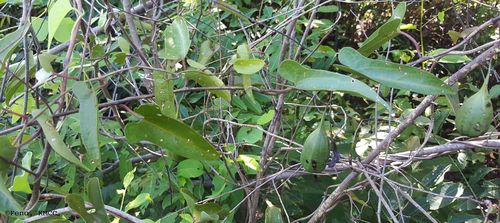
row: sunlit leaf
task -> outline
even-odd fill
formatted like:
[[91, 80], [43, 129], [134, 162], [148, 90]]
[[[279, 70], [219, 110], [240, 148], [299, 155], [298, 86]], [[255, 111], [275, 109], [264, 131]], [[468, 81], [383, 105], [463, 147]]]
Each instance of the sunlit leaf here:
[[[12, 185], [10, 189], [11, 191], [16, 192], [21, 192], [26, 193], [31, 195], [32, 191], [29, 184], [28, 177], [29, 177], [29, 173], [23, 170], [20, 171], [21, 174], [16, 176], [15, 177]], [[31, 170], [31, 161], [33, 153], [29, 151], [25, 155], [22, 160], [22, 167], [28, 170]]]
[[259, 59], [237, 59], [234, 63], [234, 68], [236, 71], [237, 72], [241, 74], [253, 74], [258, 72], [264, 67], [265, 63], [265, 62]]
[[50, 48], [52, 40], [56, 34], [57, 30], [59, 29], [60, 25], [69, 11], [73, 10], [69, 0], [58, 0], [51, 4], [51, 5], [48, 11], [48, 48]]
[[372, 59], [365, 57], [355, 50], [351, 48], [343, 48], [339, 54], [339, 61], [343, 64], [371, 79], [389, 87], [400, 89], [410, 90], [418, 93], [430, 95], [457, 94], [453, 89], [431, 73], [412, 67], [379, 60]]
[[372, 90], [369, 86], [358, 80], [348, 76], [333, 72], [322, 70], [309, 69], [294, 61], [286, 60], [280, 65], [279, 72], [282, 77], [294, 83], [298, 89], [307, 90], [313, 90], [317, 91], [319, 90], [338, 91], [345, 92], [366, 98], [367, 99], [378, 102], [385, 106], [386, 108], [390, 109], [389, 105]]
[[188, 52], [191, 42], [187, 25], [187, 23], [182, 17], [178, 17], [166, 28], [164, 34], [165, 39], [164, 58], [171, 60], [180, 60], [185, 58]]
[[125, 208], [125, 212], [129, 211], [131, 209], [136, 208], [144, 204], [146, 204], [151, 202], [154, 200], [150, 197], [152, 196], [148, 193], [141, 193], [133, 200], [127, 204]]
[[20, 38], [20, 37], [25, 35], [28, 30], [29, 26], [22, 26], [17, 29], [17, 30], [6, 35], [1, 39], [0, 40], [0, 71], [3, 72], [4, 67], [7, 60], [9, 59], [15, 48], [19, 43], [22, 38]]
[[391, 19], [380, 27], [365, 40], [358, 50], [362, 55], [367, 56], [379, 48], [388, 41], [395, 37], [399, 34], [399, 27], [401, 23], [401, 19]]

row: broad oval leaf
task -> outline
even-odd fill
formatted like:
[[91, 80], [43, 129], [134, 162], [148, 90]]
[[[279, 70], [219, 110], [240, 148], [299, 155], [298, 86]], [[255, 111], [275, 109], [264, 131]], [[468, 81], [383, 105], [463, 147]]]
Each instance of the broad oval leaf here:
[[200, 161], [191, 159], [187, 159], [182, 161], [177, 165], [177, 175], [186, 178], [193, 178], [198, 177], [202, 175], [204, 171], [203, 165]]
[[366, 58], [357, 51], [351, 48], [344, 48], [340, 50], [339, 57], [339, 62], [371, 79], [389, 87], [400, 89], [407, 89], [418, 93], [430, 95], [455, 94], [456, 92], [448, 85], [432, 74], [428, 72], [412, 67], [379, 60]]
[[[225, 86], [224, 82], [217, 77], [211, 74], [209, 74], [199, 71], [189, 70], [191, 71], [185, 71], [184, 73], [187, 78], [193, 80], [198, 84], [203, 87], [223, 87]], [[209, 90], [209, 93], [210, 92], [225, 100], [229, 102], [231, 101], [231, 95], [229, 91], [227, 90]]]
[[388, 41], [395, 37], [399, 34], [399, 28], [401, 23], [401, 19], [391, 19], [380, 27], [365, 40], [358, 50], [362, 55], [367, 56], [379, 48]]
[[253, 74], [258, 72], [264, 67], [265, 63], [265, 62], [259, 59], [237, 59], [234, 63], [234, 68], [236, 71], [237, 72], [241, 74]]
[[165, 39], [164, 58], [171, 60], [180, 60], [185, 58], [188, 52], [191, 42], [187, 25], [186, 21], [182, 17], [178, 17], [166, 28], [164, 34]]
[[51, 119], [45, 111], [41, 109], [33, 109], [33, 114], [36, 118], [37, 121], [42, 128], [44, 134], [48, 142], [52, 148], [55, 152], [66, 160], [78, 166], [87, 171], [91, 170], [81, 162], [71, 151], [66, 145], [61, 137], [55, 128]]
[[164, 148], [169, 150], [174, 153], [184, 157], [199, 160], [214, 160], [218, 159], [219, 155], [215, 148], [211, 144], [195, 131], [185, 124], [175, 119], [163, 116], [158, 108], [152, 105], [142, 105], [135, 111], [145, 117], [139, 122], [126, 124], [125, 132], [126, 138], [131, 143], [135, 143], [141, 140], [146, 140]]
[[48, 46], [49, 50], [52, 40], [57, 32], [60, 25], [68, 12], [72, 10], [72, 7], [69, 0], [58, 0], [54, 3], [53, 3], [49, 9], [48, 14]]
[[286, 60], [279, 66], [279, 72], [282, 77], [294, 83], [298, 89], [307, 90], [319, 90], [338, 91], [345, 92], [360, 96], [373, 101], [379, 102], [391, 111], [389, 104], [386, 102], [366, 84], [354, 78], [334, 72], [306, 68], [294, 61], [290, 60]]
[[98, 111], [97, 104], [98, 104], [95, 92], [88, 88], [84, 82], [76, 82], [73, 86], [73, 91], [78, 99], [80, 104], [79, 109], [80, 127], [80, 131], [81, 137], [89, 159], [91, 164], [92, 169], [97, 168], [101, 169], [100, 147], [98, 141]]

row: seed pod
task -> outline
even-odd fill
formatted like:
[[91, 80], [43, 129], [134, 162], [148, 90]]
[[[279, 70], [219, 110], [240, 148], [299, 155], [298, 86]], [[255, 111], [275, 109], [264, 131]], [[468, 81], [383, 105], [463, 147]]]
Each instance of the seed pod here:
[[322, 120], [317, 128], [306, 138], [303, 149], [301, 154], [300, 161], [306, 171], [311, 172], [320, 172], [324, 170], [329, 157], [330, 149], [329, 140]]
[[462, 134], [467, 136], [474, 137], [481, 135], [487, 131], [491, 122], [493, 118], [493, 112], [492, 103], [488, 91], [487, 87], [488, 77], [479, 91], [466, 100], [465, 100], [463, 104], [458, 110], [456, 114], [455, 122], [457, 130]]
[[265, 211], [265, 223], [282, 223], [284, 222], [282, 217], [281, 210], [281, 209], [275, 206], [268, 206]]

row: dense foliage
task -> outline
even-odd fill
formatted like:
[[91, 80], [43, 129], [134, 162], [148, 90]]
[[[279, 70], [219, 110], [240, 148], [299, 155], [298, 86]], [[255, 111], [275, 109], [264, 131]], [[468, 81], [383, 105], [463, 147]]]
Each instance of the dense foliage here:
[[265, 1], [227, 0], [132, 1], [128, 0], [0, 0], [0, 218], [0, 222], [267, 222], [500, 222], [499, 198], [500, 96], [500, 3], [494, 0], [402, 1], [269, 0]]

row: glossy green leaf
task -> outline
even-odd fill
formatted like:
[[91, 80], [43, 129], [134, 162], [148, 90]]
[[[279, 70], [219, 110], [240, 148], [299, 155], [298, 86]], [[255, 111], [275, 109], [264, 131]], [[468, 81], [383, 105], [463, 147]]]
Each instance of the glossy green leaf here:
[[371, 79], [389, 87], [400, 89], [410, 90], [418, 93], [430, 95], [455, 94], [456, 93], [453, 89], [431, 73], [412, 67], [374, 59], [367, 58], [363, 56], [355, 50], [351, 48], [343, 48], [340, 52], [339, 57], [339, 61], [343, 64]]
[[175, 102], [175, 96], [173, 91], [174, 85], [173, 81], [171, 79], [171, 75], [163, 72], [155, 71], [153, 75], [155, 85], [154, 90], [155, 100], [156, 104], [160, 107], [162, 114], [168, 117], [175, 118], [177, 117], [177, 112]]
[[[17, 192], [22, 192], [27, 194], [31, 194], [32, 192], [28, 181], [29, 173], [21, 169], [20, 174], [21, 175], [16, 175], [14, 179], [13, 183], [10, 189], [10, 191]], [[31, 161], [33, 153], [29, 151], [25, 155], [22, 160], [22, 167], [26, 169], [31, 170]]]
[[362, 55], [367, 56], [379, 48], [388, 41], [395, 37], [399, 34], [399, 27], [401, 23], [401, 19], [391, 19], [380, 27], [365, 40], [358, 50]]
[[316, 90], [314, 91], [322, 90], [346, 92], [354, 95], [361, 96], [367, 99], [380, 103], [390, 110], [389, 105], [367, 85], [360, 81], [351, 77], [334, 72], [322, 70], [309, 69], [292, 60], [286, 60], [280, 65], [279, 72], [281, 76], [289, 81], [294, 82], [297, 88], [304, 90]]
[[152, 199], [150, 194], [148, 193], [141, 193], [133, 200], [127, 204], [125, 208], [125, 212], [127, 212], [131, 209], [136, 208], [144, 204], [148, 203], [153, 202], [153, 199]]
[[135, 143], [141, 140], [147, 140], [174, 153], [184, 157], [199, 160], [216, 160], [220, 156], [212, 145], [194, 130], [185, 124], [177, 120], [162, 115], [160, 111], [157, 107], [150, 105], [142, 105], [135, 111], [144, 117], [141, 121], [127, 124], [125, 131], [126, 138], [131, 143]]
[[96, 168], [101, 169], [101, 164], [100, 149], [98, 139], [98, 108], [98, 104], [95, 92], [92, 89], [88, 88], [86, 82], [76, 82], [73, 86], [73, 91], [77, 98], [80, 104], [79, 109], [80, 128], [80, 132], [82, 139], [84, 145], [87, 152], [87, 155], [90, 161], [92, 169]]
[[4, 213], [7, 211], [18, 211], [22, 210], [20, 204], [16, 201], [7, 188], [8, 182], [8, 178], [6, 178], [2, 176], [0, 176], [0, 213]]
[[98, 219], [99, 221], [98, 222], [104, 223], [108, 223], [110, 222], [106, 212], [102, 196], [99, 180], [97, 177], [93, 177], [89, 179], [87, 187], [87, 194], [89, 202], [92, 204], [94, 209], [95, 209], [95, 213], [93, 214], [94, 218]]
[[262, 170], [258, 160], [261, 157], [253, 155], [248, 155], [240, 154], [237, 159], [238, 161], [242, 161], [246, 167], [254, 171], [259, 172]]
[[182, 17], [178, 17], [166, 28], [164, 33], [165, 41], [164, 58], [171, 60], [180, 60], [185, 58], [188, 52], [191, 42], [189, 33], [186, 21]]
[[40, 109], [33, 110], [33, 115], [35, 116], [37, 121], [42, 128], [44, 134], [48, 142], [54, 151], [63, 158], [68, 161], [78, 166], [87, 171], [91, 170], [81, 162], [71, 151], [64, 142], [62, 137], [59, 134], [55, 128], [52, 120], [47, 113], [47, 112]]
[[234, 68], [236, 71], [237, 72], [241, 74], [253, 74], [258, 72], [264, 67], [265, 63], [263, 60], [257, 59], [237, 59], [234, 63]]
[[0, 159], [0, 177], [4, 176], [8, 171], [11, 164], [5, 161], [11, 161], [14, 157], [16, 150], [16, 148], [12, 145], [11, 140], [8, 136], [0, 136], [0, 157], [3, 159]]
[[[192, 71], [185, 71], [184, 73], [187, 78], [193, 80], [198, 84], [203, 87], [223, 87], [225, 86], [224, 82], [217, 77], [211, 74], [205, 73], [204, 72], [191, 70]], [[226, 90], [212, 90], [208, 91], [210, 92], [225, 100], [229, 102], [231, 101], [231, 96], [230, 91]]]
[[65, 196], [65, 201], [72, 210], [73, 210], [79, 215], [83, 218], [86, 223], [91, 223], [96, 222], [92, 216], [88, 212], [87, 208], [85, 208], [85, 204], [83, 199], [81, 195], [75, 194], [69, 194]]
[[51, 43], [60, 25], [67, 14], [69, 12], [72, 10], [72, 7], [69, 0], [58, 0], [51, 4], [51, 5], [48, 11], [48, 47], [50, 50]]
[[198, 177], [202, 175], [204, 171], [203, 165], [200, 161], [191, 159], [187, 159], [180, 162], [177, 166], [177, 175], [186, 178], [193, 178]]
[[0, 40], [0, 71], [3, 72], [4, 67], [7, 60], [9, 59], [13, 52], [16, 46], [18, 45], [22, 38], [20, 38], [20, 37], [25, 35], [28, 30], [28, 26], [24, 26], [17, 29], [17, 30], [6, 35]]

